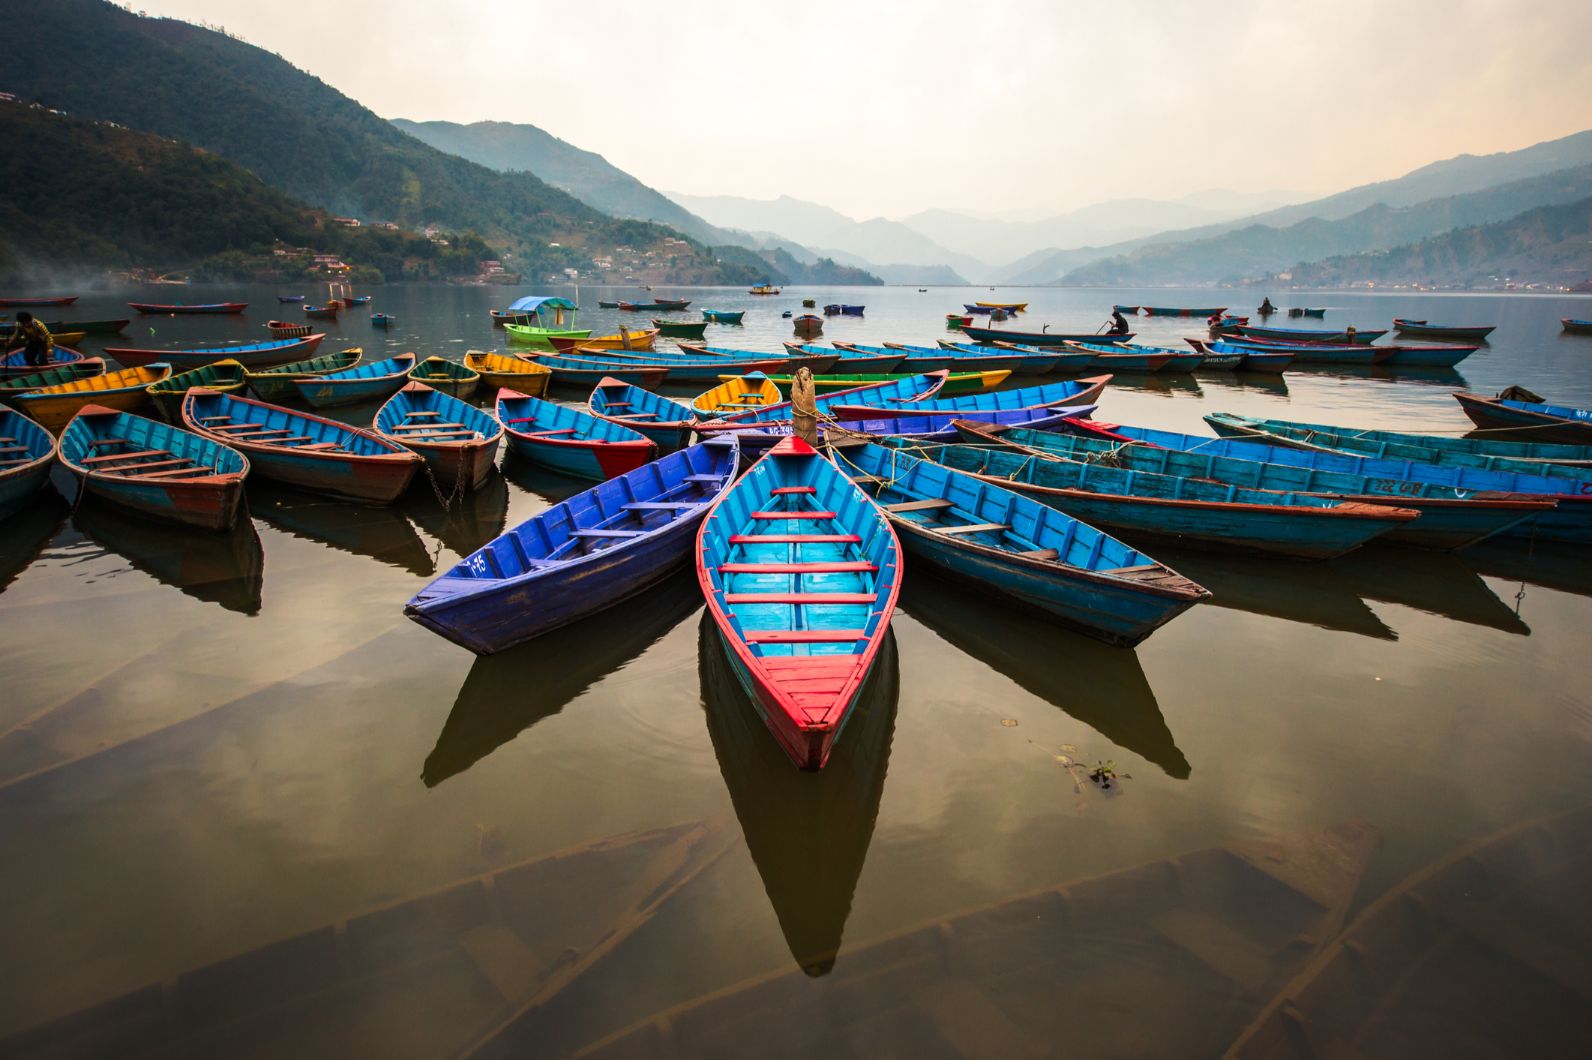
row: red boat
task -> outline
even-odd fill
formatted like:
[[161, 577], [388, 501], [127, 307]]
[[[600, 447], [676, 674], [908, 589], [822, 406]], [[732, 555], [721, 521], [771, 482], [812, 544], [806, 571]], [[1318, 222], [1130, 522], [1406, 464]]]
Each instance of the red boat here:
[[67, 306], [73, 305], [80, 296], [43, 297], [0, 298], [0, 307], [17, 308]]
[[161, 304], [128, 302], [129, 306], [142, 315], [220, 315], [241, 314], [247, 307], [248, 303], [238, 302], [202, 304]]
[[252, 343], [228, 343], [200, 347], [152, 349], [107, 347], [103, 352], [124, 366], [133, 367], [159, 362], [170, 363], [177, 372], [209, 364], [224, 359], [232, 359], [251, 369], [265, 368], [304, 359], [311, 356], [326, 336], [322, 334], [314, 334], [299, 338], [285, 338]]

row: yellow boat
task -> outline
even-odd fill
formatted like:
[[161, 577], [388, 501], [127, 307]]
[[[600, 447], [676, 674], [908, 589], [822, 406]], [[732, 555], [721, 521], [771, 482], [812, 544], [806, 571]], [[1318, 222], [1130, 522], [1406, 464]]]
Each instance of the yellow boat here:
[[510, 355], [475, 350], [465, 353], [464, 364], [480, 375], [483, 385], [494, 391], [506, 387], [530, 396], [539, 397], [545, 394], [552, 373], [549, 368], [533, 361]]
[[1029, 303], [1009, 303], [982, 301], [975, 301], [975, 305], [982, 308], [999, 309], [1017, 312], [1027, 311], [1026, 310]]
[[735, 377], [696, 397], [691, 404], [696, 412], [714, 416], [735, 414], [780, 403], [784, 400], [777, 386], [761, 373], [752, 373], [748, 375]]
[[659, 329], [653, 328], [634, 330], [622, 329], [619, 334], [584, 338], [574, 342], [556, 341], [552, 344], [559, 353], [566, 354], [590, 349], [648, 351], [653, 350], [655, 341], [659, 334]]
[[87, 331], [65, 331], [52, 333], [52, 341], [56, 346], [74, 349], [86, 337]]
[[12, 400], [14, 406], [38, 423], [57, 434], [83, 406], [91, 403], [119, 411], [133, 411], [151, 399], [147, 387], [167, 379], [173, 370], [164, 361], [90, 377], [56, 385], [16, 396]]

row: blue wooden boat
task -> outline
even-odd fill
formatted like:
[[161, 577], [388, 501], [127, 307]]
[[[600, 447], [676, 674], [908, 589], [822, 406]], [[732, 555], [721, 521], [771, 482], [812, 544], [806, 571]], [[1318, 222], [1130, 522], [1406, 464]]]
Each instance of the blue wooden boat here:
[[1184, 477], [1160, 475], [1102, 464], [1039, 458], [1029, 453], [983, 445], [946, 445], [918, 450], [920, 456], [1038, 500], [1089, 524], [1202, 547], [1262, 552], [1318, 560], [1344, 554], [1417, 518], [1416, 511], [1378, 504], [1344, 503], [1316, 496], [1246, 488]]
[[1112, 311], [1126, 315], [1134, 315], [1138, 314], [1140, 307], [1135, 305], [1131, 305], [1115, 304]]
[[974, 315], [991, 315], [998, 307], [975, 304], [964, 304], [964, 309], [967, 314]]
[[1228, 413], [1213, 413], [1204, 418], [1217, 434], [1226, 437], [1253, 437], [1268, 443], [1381, 458], [1413, 460], [1444, 465], [1524, 472], [1581, 481], [1592, 481], [1592, 445], [1579, 446], [1528, 442], [1497, 441], [1363, 429], [1281, 420], [1252, 418]]
[[1435, 324], [1425, 320], [1415, 320], [1404, 318], [1395, 318], [1393, 322], [1395, 329], [1401, 334], [1406, 334], [1429, 337], [1477, 341], [1485, 341], [1496, 326], [1462, 326]]
[[786, 438], [760, 459], [713, 507], [698, 532], [696, 567], [709, 613], [719, 631], [731, 667], [772, 734], [798, 768], [814, 770], [824, 767], [888, 631], [900, 588], [900, 544], [883, 514], [851, 480], [799, 438]]
[[995, 592], [1087, 635], [1124, 647], [1137, 644], [1159, 627], [1212, 594], [1162, 564], [1098, 530], [1036, 500], [895, 449], [871, 444], [841, 448], [836, 462], [876, 500], [915, 563], [921, 562], [976, 586], [981, 593]]
[[1061, 347], [1036, 347], [1023, 344], [1003, 341], [987, 345], [939, 340], [941, 348], [977, 350], [1002, 350], [1019, 352], [1027, 356], [1042, 355], [1054, 358], [1050, 373], [1070, 373], [1088, 371], [1094, 362], [1094, 355], [1090, 352]]
[[1352, 335], [1347, 330], [1331, 331], [1321, 330], [1240, 325], [1235, 328], [1242, 336], [1274, 339], [1293, 342], [1337, 345], [1344, 344], [1368, 345], [1387, 334], [1387, 329], [1378, 329], [1355, 330]]
[[1111, 377], [1101, 376], [1038, 385], [1019, 389], [971, 394], [956, 397], [901, 400], [889, 397], [881, 403], [879, 393], [866, 390], [832, 395], [826, 411], [841, 420], [896, 416], [913, 416], [1015, 409], [1094, 405]]
[[579, 478], [602, 481], [619, 476], [653, 460], [658, 450], [654, 442], [628, 427], [596, 417], [586, 411], [528, 396], [506, 388], [498, 392], [496, 403], [497, 418], [507, 431], [510, 452], [556, 472]]
[[37, 492], [48, 482], [51, 466], [58, 452], [57, 440], [48, 431], [20, 412], [7, 408], [0, 408], [0, 520], [7, 519], [27, 507]]
[[1388, 539], [1433, 548], [1456, 549], [1497, 534], [1524, 533], [1560, 540], [1592, 540], [1592, 495], [1582, 498], [1565, 489], [1567, 483], [1537, 475], [1436, 466], [1430, 464], [1301, 450], [1250, 439], [1225, 439], [1125, 426], [1091, 424], [1064, 425], [1075, 437], [1017, 429], [1000, 433], [1026, 450], [1040, 450], [1070, 459], [1085, 459], [1108, 452], [1125, 466], [1154, 472], [1208, 478], [1248, 487], [1312, 493], [1348, 501], [1397, 504], [1421, 512], [1421, 519], [1389, 535]]
[[[1080, 333], [1051, 332], [1044, 330], [1037, 332], [1007, 328], [964, 326], [961, 331], [976, 343], [993, 344], [1008, 342], [1043, 348], [1064, 346], [1070, 341], [1089, 342], [1099, 341], [1102, 337], [1098, 332]], [[1133, 332], [1112, 336], [1115, 341], [1130, 342], [1135, 336]]]
[[66, 347], [55, 346], [50, 349], [48, 362], [43, 366], [34, 366], [29, 364], [24, 350], [20, 349], [0, 357], [0, 379], [24, 375], [31, 375], [52, 367], [82, 362], [85, 358], [83, 354]]
[[1254, 339], [1236, 336], [1224, 340], [1225, 346], [1264, 352], [1282, 350], [1294, 355], [1289, 365], [1302, 366], [1313, 364], [1346, 365], [1371, 365], [1385, 363], [1395, 355], [1396, 347], [1380, 347], [1356, 343], [1296, 342], [1290, 341]]
[[542, 511], [468, 556], [409, 600], [404, 613], [425, 627], [477, 653], [495, 653], [595, 613], [649, 589], [690, 558], [698, 525], [734, 482], [739, 456], [734, 438], [703, 442], [618, 476]]
[[969, 344], [962, 346], [928, 346], [891, 342], [885, 344], [885, 348], [900, 349], [907, 353], [901, 371], [938, 370], [919, 368], [920, 364], [939, 364], [941, 359], [950, 356], [943, 364], [950, 372], [977, 371], [1004, 371], [1028, 374], [1045, 374], [1055, 365], [1055, 358], [1048, 355], [997, 349]]
[[63, 431], [60, 444], [61, 461], [79, 480], [84, 491], [122, 508], [153, 518], [219, 531], [231, 530], [238, 520], [249, 463], [241, 453], [210, 438], [162, 422], [90, 404], [79, 411]]
[[1150, 371], [1172, 373], [1184, 373], [1191, 372], [1203, 366], [1207, 357], [1201, 352], [1126, 343], [1100, 342], [1084, 343], [1070, 343], [1067, 348], [1092, 353], [1097, 360], [1090, 366], [1097, 369], [1114, 368], [1128, 363], [1124, 358], [1142, 358], [1146, 364], [1154, 364]]
[[1191, 317], [1208, 318], [1226, 313], [1228, 307], [1162, 307], [1142, 306], [1142, 311], [1146, 316], [1159, 317]]
[[847, 315], [864, 316], [865, 306], [859, 305], [842, 304], [839, 307], [842, 314]]
[[1501, 395], [1495, 399], [1465, 392], [1456, 392], [1454, 396], [1467, 416], [1480, 428], [1497, 431], [1519, 432], [1516, 437], [1537, 441], [1579, 446], [1592, 444], [1592, 410], [1550, 404], [1527, 400], [1519, 400]]
[[351, 296], [345, 300], [348, 305], [353, 306], [362, 306], [367, 304], [372, 300], [372, 296], [369, 295]]
[[1184, 340], [1197, 351], [1206, 354], [1206, 365], [1213, 367], [1231, 365], [1239, 370], [1278, 374], [1290, 367], [1295, 359], [1295, 353], [1292, 348], [1251, 345], [1233, 342], [1229, 340], [1210, 341], [1194, 338]]
[[402, 494], [424, 462], [418, 455], [372, 432], [328, 419], [253, 400], [196, 388], [187, 392], [182, 407], [183, 424], [189, 429], [233, 448], [247, 456], [254, 473], [297, 488], [376, 505], [390, 504]]
[[[898, 346], [890, 346], [835, 342], [835, 348], [852, 353], [855, 359], [845, 364], [847, 372], [852, 371], [852, 365], [865, 358], [883, 358], [894, 353], [898, 358], [893, 371], [916, 374], [948, 370], [956, 359], [951, 351], [936, 349], [929, 352], [909, 350]], [[1001, 367], [1011, 370], [1018, 361], [1014, 360]]]
[[[835, 369], [842, 359], [841, 351], [820, 346], [785, 342], [786, 358], [792, 372], [797, 367], [807, 367], [815, 374], [825, 373]], [[771, 363], [780, 359], [780, 355], [756, 351], [714, 346], [687, 341], [677, 343], [683, 354], [705, 359], [722, 358], [721, 365], [729, 363]], [[784, 369], [759, 369], [758, 371], [780, 371]], [[853, 370], [849, 364], [846, 371]]]
[[371, 315], [370, 319], [372, 326], [384, 329], [390, 328], [396, 321], [395, 317], [389, 314], [383, 313], [376, 313]]
[[293, 386], [303, 400], [317, 408], [342, 406], [386, 399], [403, 387], [409, 381], [408, 374], [415, 364], [415, 353], [405, 353], [386, 360], [362, 363], [348, 369], [316, 376], [294, 377]]
[[729, 324], [742, 324], [745, 311], [730, 311], [703, 309], [702, 313], [705, 320], [709, 322]]
[[654, 390], [664, 382], [670, 373], [666, 366], [636, 362], [628, 365], [618, 361], [606, 360], [595, 362], [585, 358], [576, 358], [553, 354], [539, 354], [534, 357], [534, 362], [550, 370], [550, 384], [589, 391], [606, 378], [613, 378], [649, 390]]
[[[1062, 369], [1064, 365], [1070, 366], [1076, 359], [1073, 355], [1059, 349], [1022, 348], [1012, 344], [1000, 346], [989, 346], [972, 343], [938, 340], [937, 349], [948, 351], [959, 357], [976, 358], [1010, 356], [1015, 355], [1021, 358], [1013, 372], [1020, 374], [1048, 374]], [[950, 367], [953, 372], [959, 370], [962, 361], [953, 361]], [[926, 347], [912, 346], [907, 348], [914, 350], [922, 350]]]
[[905, 351], [877, 347], [878, 353], [861, 349], [851, 344], [836, 344], [830, 347], [804, 342], [787, 342], [783, 345], [793, 356], [816, 357], [834, 357], [835, 361], [829, 369], [844, 374], [885, 374], [897, 371], [906, 358]]
[[663, 451], [681, 448], [688, 443], [697, 417], [691, 407], [615, 379], [607, 378], [599, 383], [588, 400], [588, 407], [593, 416], [627, 427], [650, 439]]
[[256, 371], [246, 371], [248, 386], [255, 396], [265, 401], [276, 403], [296, 395], [293, 385], [294, 378], [301, 376], [319, 376], [353, 367], [361, 361], [363, 352], [359, 347], [336, 353]]
[[[960, 437], [954, 423], [958, 420], [1045, 429], [1057, 428], [1064, 420], [1091, 414], [1095, 406], [1088, 405], [1080, 407], [1037, 408], [950, 413], [928, 416], [894, 417], [843, 421], [834, 423], [820, 422], [820, 435], [829, 443], [857, 442], [861, 436], [886, 436], [926, 442], [956, 442]], [[787, 420], [778, 423], [749, 426], [735, 433], [742, 439], [743, 450], [755, 451], [771, 447], [780, 438], [793, 434], [793, 425]]]
[[[597, 369], [611, 367], [621, 370], [634, 366], [659, 367], [667, 369], [669, 381], [677, 383], [717, 383], [721, 375], [731, 374], [742, 375], [752, 372], [776, 373], [792, 369], [801, 359], [786, 357], [766, 357], [754, 360], [734, 360], [713, 356], [701, 357], [663, 352], [647, 353], [622, 353], [615, 351], [603, 351], [589, 354], [561, 355], [557, 363]], [[539, 358], [544, 363], [548, 363], [548, 358]]]
[[492, 415], [464, 401], [418, 382], [409, 382], [378, 409], [373, 425], [377, 433], [417, 453], [445, 492], [478, 489], [485, 483], [495, 464], [504, 429]]
[[1394, 353], [1382, 364], [1388, 368], [1421, 367], [1452, 368], [1475, 352], [1479, 347], [1472, 345], [1443, 345], [1429, 344], [1411, 345], [1402, 343], [1392, 347]]
[[1566, 333], [1592, 335], [1592, 320], [1584, 320], [1573, 318], [1561, 318], [1562, 330]]
[[250, 369], [264, 368], [304, 359], [312, 355], [326, 336], [321, 333], [257, 342], [204, 344], [197, 347], [175, 348], [151, 348], [107, 347], [103, 352], [128, 368], [158, 362], [173, 364], [174, 369], [182, 371], [207, 365], [223, 359], [231, 359]]
[[[930, 398], [944, 386], [949, 373], [941, 371], [898, 378], [890, 381], [817, 396], [815, 400], [815, 408], [821, 415], [825, 413], [844, 419], [836, 410], [847, 401], [867, 400], [885, 407], [878, 415], [887, 417], [899, 413], [899, 407]], [[747, 411], [698, 425], [698, 432], [711, 431], [724, 425], [740, 425], [789, 421], [791, 414], [791, 402], [785, 401]], [[875, 413], [871, 412], [849, 418], [865, 418]]]

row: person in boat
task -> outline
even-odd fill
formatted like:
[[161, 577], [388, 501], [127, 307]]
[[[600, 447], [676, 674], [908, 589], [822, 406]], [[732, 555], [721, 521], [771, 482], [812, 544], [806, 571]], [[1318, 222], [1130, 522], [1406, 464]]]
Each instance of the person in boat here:
[[1112, 322], [1107, 334], [1112, 335], [1121, 335], [1128, 334], [1130, 330], [1129, 324], [1119, 309], [1114, 307], [1112, 311]]
[[54, 342], [49, 330], [29, 313], [20, 310], [16, 315], [15, 327], [8, 339], [5, 355], [9, 356], [16, 348], [22, 348], [27, 365], [31, 367], [43, 367], [48, 365]]
[[1267, 295], [1257, 311], [1262, 315], [1269, 315], [1275, 313], [1275, 308]]

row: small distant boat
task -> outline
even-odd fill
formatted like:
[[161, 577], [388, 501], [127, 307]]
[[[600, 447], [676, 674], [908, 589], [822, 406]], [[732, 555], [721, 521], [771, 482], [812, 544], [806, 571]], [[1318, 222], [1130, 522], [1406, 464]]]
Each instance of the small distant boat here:
[[714, 323], [739, 324], [743, 322], [745, 311], [731, 311], [704, 309], [702, 313], [705, 320]]
[[754, 295], [779, 295], [781, 291], [780, 287], [770, 284], [758, 284], [749, 289], [748, 293]]
[[1467, 416], [1480, 428], [1497, 431], [1519, 432], [1516, 437], [1533, 441], [1580, 445], [1592, 444], [1592, 410], [1518, 399], [1509, 395], [1516, 389], [1511, 387], [1494, 399], [1461, 391], [1453, 394]]
[[651, 351], [660, 332], [655, 328], [632, 330], [622, 328], [618, 334], [591, 337], [589, 332], [581, 336], [554, 336], [549, 338], [550, 345], [560, 353], [569, 354], [580, 348], [591, 348], [634, 351]]
[[[981, 315], [990, 316], [995, 312], [995, 308], [974, 303], [976, 304], [964, 304], [964, 310], [967, 314], [974, 315]], [[1002, 310], [1003, 314], [1006, 311]]]
[[14, 396], [11, 400], [13, 406], [50, 431], [58, 432], [85, 406], [93, 404], [117, 411], [131, 411], [139, 408], [149, 401], [148, 386], [167, 378], [173, 372], [170, 364], [158, 363], [129, 368], [54, 385]]
[[1497, 326], [1462, 326], [1434, 324], [1424, 320], [1414, 320], [1403, 318], [1395, 318], [1393, 322], [1395, 329], [1402, 334], [1476, 341], [1484, 341]]
[[709, 320], [674, 322], [654, 318], [651, 322], [662, 336], [702, 340]]
[[791, 310], [786, 310], [781, 313], [782, 319], [788, 319], [792, 318], [794, 314]]
[[107, 347], [103, 353], [128, 367], [162, 361], [184, 370], [230, 358], [250, 368], [262, 368], [304, 359], [313, 354], [326, 336], [322, 333], [296, 338], [275, 339], [253, 343], [233, 343], [184, 348], [135, 348]]
[[70, 296], [31, 296], [0, 298], [0, 308], [31, 308], [72, 306], [79, 298], [79, 294]]
[[385, 329], [390, 327], [397, 321], [394, 316], [384, 313], [376, 313], [371, 315], [370, 319], [372, 326]]
[[420, 382], [409, 382], [380, 407], [372, 424], [377, 433], [419, 454], [445, 491], [479, 489], [493, 470], [504, 430], [501, 424], [489, 413]]
[[838, 449], [836, 461], [874, 500], [886, 514], [913, 560], [970, 583], [981, 593], [995, 593], [1024, 606], [1040, 610], [1054, 621], [1107, 643], [1132, 647], [1187, 609], [1211, 596], [1209, 591], [1139, 551], [1040, 502], [897, 449], [866, 445]]
[[82, 408], [63, 430], [60, 452], [62, 463], [80, 480], [85, 492], [142, 515], [213, 530], [227, 531], [236, 524], [244, 496], [243, 484], [250, 465], [242, 454], [210, 438], [165, 423], [91, 404]]
[[813, 298], [803, 298], [800, 305], [804, 308], [812, 308], [816, 307], [816, 300]]
[[249, 459], [253, 473], [302, 489], [375, 505], [388, 505], [404, 492], [424, 461], [416, 454], [368, 430], [259, 401], [195, 388], [189, 391], [183, 402], [183, 423], [188, 429], [239, 450]]
[[691, 303], [691, 300], [675, 299], [668, 299], [654, 296], [654, 305], [661, 309], [672, 311], [679, 311], [687, 309]]
[[974, 304], [982, 308], [987, 308], [992, 310], [997, 309], [1013, 313], [1024, 312], [1027, 308], [1029, 303], [1025, 302], [1019, 303], [1013, 303], [986, 301], [979, 301]]
[[1125, 315], [1134, 315], [1138, 314], [1140, 307], [1136, 305], [1129, 305], [1117, 304], [1113, 306], [1113, 311]]
[[693, 399], [691, 407], [695, 412], [708, 417], [720, 417], [781, 404], [784, 399], [776, 384], [762, 372], [754, 372], [729, 379]]
[[824, 325], [823, 318], [813, 314], [804, 314], [793, 319], [793, 330], [796, 335], [805, 339], [810, 339], [822, 333]]
[[830, 316], [840, 315], [842, 311], [842, 307], [838, 304], [826, 304], [823, 308], [823, 315]]
[[0, 444], [0, 520], [8, 518], [27, 506], [35, 495], [49, 480], [50, 469], [58, 452], [57, 441], [51, 433], [25, 415], [12, 409], [0, 408]]
[[129, 306], [141, 315], [230, 315], [241, 314], [247, 307], [248, 303], [238, 302], [199, 304], [161, 304], [128, 302]]
[[644, 592], [689, 560], [701, 519], [735, 482], [739, 451], [733, 439], [716, 439], [664, 456], [640, 470], [631, 470], [548, 508], [474, 552], [414, 596], [405, 606], [406, 616], [455, 643], [480, 654], [496, 653], [605, 609]]
[[510, 452], [546, 468], [570, 476], [601, 481], [625, 474], [653, 460], [658, 449], [654, 442], [630, 428], [593, 416], [589, 412], [525, 395], [506, 388], [497, 394], [496, 415], [507, 431]]
[[609, 378], [601, 381], [594, 389], [588, 401], [588, 408], [593, 416], [631, 429], [650, 439], [663, 451], [681, 448], [688, 443], [697, 418], [693, 408], [616, 379]]
[[670, 307], [657, 302], [637, 303], [622, 301], [618, 305], [619, 310], [629, 312], [647, 311], [648, 312], [667, 311]]
[[1567, 333], [1592, 335], [1592, 320], [1584, 320], [1572, 318], [1561, 318], [1562, 330]]
[[550, 369], [534, 361], [510, 355], [480, 351], [470, 351], [465, 354], [464, 366], [480, 375], [482, 384], [494, 391], [506, 387], [531, 396], [540, 396], [545, 393], [552, 374]]
[[277, 300], [280, 304], [298, 303], [302, 303], [306, 300], [304, 295], [290, 295], [282, 296], [278, 295]]
[[354, 348], [340, 352], [263, 369], [245, 371], [246, 379], [250, 390], [263, 401], [278, 403], [297, 394], [294, 384], [295, 379], [324, 375], [352, 368], [362, 359], [362, 349]]
[[416, 356], [412, 353], [405, 353], [395, 357], [380, 361], [360, 364], [345, 370], [314, 376], [294, 378], [293, 385], [301, 399], [315, 408], [326, 408], [386, 399], [403, 387], [408, 380], [408, 374], [415, 364]]
[[[1324, 318], [1326, 308], [1312, 308], [1304, 307], [1299, 309], [1299, 314], [1308, 318]], [[1290, 315], [1293, 315], [1293, 310], [1290, 310]]]
[[600, 301], [597, 303], [599, 308], [612, 309], [617, 309], [620, 305], [619, 301]]
[[313, 319], [326, 319], [335, 320], [341, 307], [340, 303], [333, 302], [323, 306], [315, 306], [305, 305], [302, 310], [306, 318]]
[[433, 354], [416, 364], [407, 373], [409, 380], [422, 383], [433, 389], [462, 400], [474, 394], [481, 381], [480, 374], [467, 366]]
[[865, 306], [861, 305], [841, 304], [839, 308], [842, 315], [849, 315], [862, 316], [865, 312]]
[[960, 315], [952, 313], [946, 315], [946, 322], [948, 327], [955, 329], [961, 328], [972, 324], [973, 320], [972, 315]]
[[1143, 306], [1141, 309], [1144, 315], [1154, 317], [1193, 317], [1208, 318], [1226, 313], [1228, 307], [1218, 307], [1196, 308]]
[[226, 359], [173, 374], [163, 380], [149, 385], [147, 391], [156, 409], [167, 422], [176, 424], [181, 422], [181, 407], [183, 399], [189, 389], [199, 386], [221, 393], [240, 393], [247, 382], [245, 366], [235, 360]]
[[350, 307], [361, 306], [369, 304], [372, 299], [372, 295], [349, 296], [343, 300], [346, 306]]
[[[727, 658], [772, 734], [798, 768], [817, 771], [826, 763], [889, 629], [901, 583], [900, 543], [882, 513], [850, 479], [799, 438], [785, 438], [775, 445], [713, 506], [697, 533], [696, 569], [709, 612], [720, 633]], [[815, 576], [822, 588], [808, 588]]]
[[273, 320], [268, 322], [266, 326], [274, 338], [296, 338], [308, 336], [313, 333], [313, 325], [306, 323], [292, 323], [281, 321]]
[[[76, 333], [80, 336], [91, 335], [108, 335], [121, 333], [130, 324], [130, 319], [79, 320], [46, 322], [44, 326], [52, 333], [57, 345], [73, 345], [72, 341], [67, 341], [67, 336]], [[15, 330], [15, 323], [0, 321], [0, 339], [10, 334]]]

